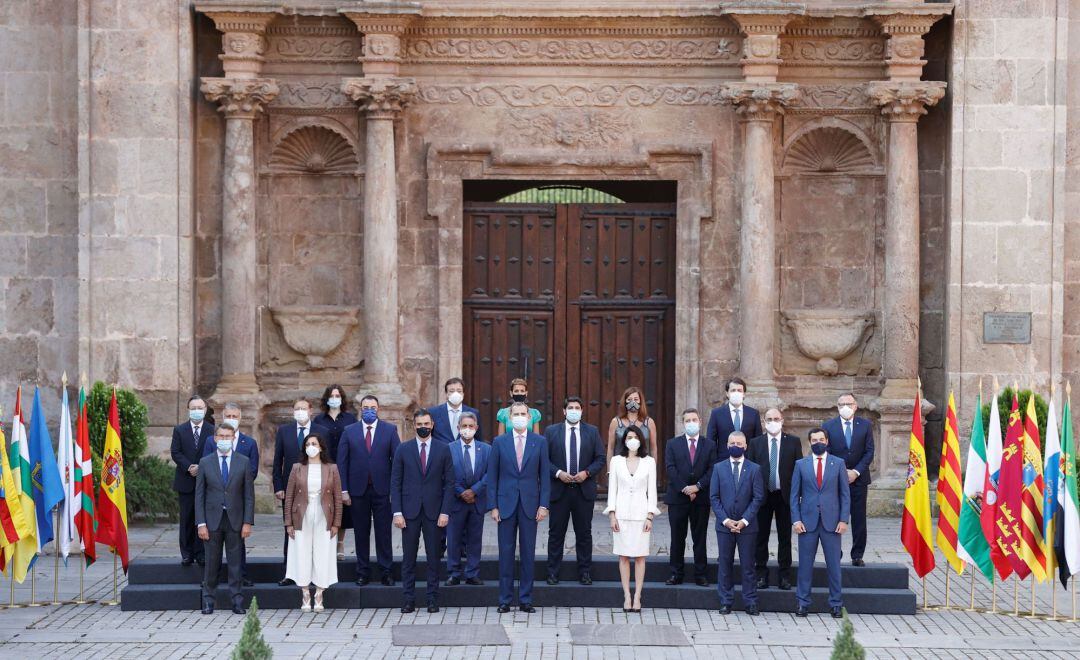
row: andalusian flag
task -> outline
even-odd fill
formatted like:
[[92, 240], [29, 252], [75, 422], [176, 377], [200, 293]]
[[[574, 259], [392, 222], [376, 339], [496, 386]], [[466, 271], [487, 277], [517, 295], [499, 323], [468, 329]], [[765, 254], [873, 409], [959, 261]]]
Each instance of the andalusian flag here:
[[39, 548], [36, 532], [36, 516], [33, 495], [33, 484], [30, 466], [29, 451], [25, 429], [22, 422], [21, 387], [17, 391], [16, 405], [12, 427], [12, 438], [8, 458], [11, 468], [13, 485], [10, 493], [5, 489], [9, 510], [19, 506], [28, 529], [25, 534], [20, 532], [18, 542], [8, 548], [5, 556], [6, 562], [12, 565], [16, 581], [21, 583], [36, 559]]
[[110, 403], [107, 428], [102, 459], [103, 463], [100, 475], [100, 486], [97, 502], [97, 542], [107, 544], [114, 553], [119, 556], [125, 573], [128, 568], [128, 544], [127, 533], [128, 527], [126, 503], [124, 468], [120, 435], [119, 417], [116, 396], [114, 389]]
[[998, 486], [998, 502], [996, 522], [996, 542], [1019, 579], [1025, 579], [1030, 573], [1030, 569], [1020, 554], [1020, 523], [1022, 507], [1023, 479], [1023, 428], [1017, 395], [1014, 387], [1012, 405], [1008, 420]]
[[1044, 531], [1043, 503], [1044, 495], [1043, 468], [1035, 402], [1034, 390], [1027, 403], [1024, 428], [1023, 469], [1023, 483], [1020, 534], [1020, 553], [1023, 560], [1036, 579], [1041, 582], [1045, 581], [1047, 576]]
[[[32, 498], [20, 492], [8, 458], [6, 438], [0, 425], [0, 571], [21, 583], [25, 578], [29, 562], [20, 562], [17, 556], [19, 542], [26, 542], [28, 550], [20, 555], [28, 559], [32, 551], [34, 529], [32, 519], [28, 514], [33, 505]], [[13, 572], [9, 573], [9, 566], [13, 568]]]
[[958, 537], [959, 541], [958, 554], [963, 561], [978, 567], [988, 581], [993, 581], [994, 566], [990, 554], [990, 548], [981, 526], [981, 509], [985, 504], [982, 497], [984, 490], [986, 474], [986, 441], [982, 418], [981, 391], [976, 401], [972, 430], [970, 436]]
[[1059, 569], [1059, 578], [1063, 585], [1067, 586], [1068, 578], [1080, 572], [1080, 495], [1078, 495], [1078, 485], [1076, 465], [1076, 450], [1073, 432], [1071, 405], [1071, 386], [1067, 385], [1067, 395], [1062, 417], [1061, 458], [1062, 479], [1058, 498], [1061, 514], [1058, 520], [1055, 547]]
[[932, 542], [932, 525], [926, 455], [923, 434], [921, 410], [921, 392], [917, 392], [914, 406], [910, 440], [908, 469], [901, 532], [902, 543], [912, 557], [914, 570], [919, 577], [923, 577], [935, 568], [935, 558]]
[[80, 388], [79, 399], [79, 411], [76, 421], [74, 486], [75, 490], [75, 500], [78, 504], [74, 516], [75, 525], [80, 539], [86, 566], [93, 564], [96, 558], [95, 538], [96, 522], [94, 514], [93, 470], [89, 434], [88, 406], [86, 400], [85, 388]]
[[64, 495], [60, 513], [59, 547], [66, 564], [70, 551], [70, 547], [76, 538], [75, 514], [81, 504], [75, 496], [75, 446], [72, 430], [66, 381], [66, 374], [63, 380], [58, 446], [57, 464], [59, 468]]
[[939, 509], [937, 543], [948, 562], [956, 572], [962, 574], [963, 570], [963, 561], [958, 554], [958, 534], [962, 489], [959, 451], [958, 424], [954, 396], [950, 390], [947, 409], [945, 429], [936, 498]]

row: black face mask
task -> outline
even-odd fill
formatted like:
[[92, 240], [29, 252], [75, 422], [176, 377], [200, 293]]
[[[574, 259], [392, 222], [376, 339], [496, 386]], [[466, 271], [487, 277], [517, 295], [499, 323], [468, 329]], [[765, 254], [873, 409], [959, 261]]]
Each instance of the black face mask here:
[[728, 451], [730, 457], [738, 459], [744, 456], [745, 448], [740, 446], [733, 446], [735, 445], [727, 447]]
[[527, 395], [523, 394], [516, 394], [512, 395], [513, 402], [521, 403], [525, 402]]
[[416, 432], [417, 436], [422, 439], [429, 437], [431, 434], [432, 429], [424, 427], [417, 427]]
[[811, 449], [814, 454], [819, 456], [824, 454], [827, 452], [828, 444], [824, 442], [820, 442], [811, 444]]

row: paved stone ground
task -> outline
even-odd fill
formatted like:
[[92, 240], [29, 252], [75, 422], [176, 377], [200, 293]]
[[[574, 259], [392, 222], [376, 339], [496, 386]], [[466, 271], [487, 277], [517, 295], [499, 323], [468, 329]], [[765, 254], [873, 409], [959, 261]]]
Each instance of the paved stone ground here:
[[[393, 609], [337, 610], [316, 614], [279, 610], [261, 612], [264, 633], [279, 658], [376, 657], [433, 658], [679, 658], [691, 657], [826, 658], [839, 625], [832, 618], [813, 615], [801, 620], [790, 614], [764, 613], [757, 618], [738, 613], [724, 617], [712, 611], [649, 609], [647, 587], [642, 614], [624, 614], [618, 602], [611, 608], [540, 608], [537, 614], [497, 614], [494, 608], [445, 608], [437, 614], [402, 615]], [[105, 656], [116, 658], [224, 658], [239, 637], [242, 619], [224, 611], [205, 617], [196, 611], [122, 612], [117, 608], [90, 604], [0, 610], [0, 656], [30, 658]], [[873, 658], [979, 658], [1019, 652], [1024, 657], [1075, 658], [1080, 639], [1080, 623], [951, 609], [923, 611], [914, 616], [851, 615], [858, 638]], [[392, 628], [398, 624], [503, 625], [512, 646], [404, 647], [392, 646]], [[683, 631], [693, 647], [574, 646], [569, 627], [574, 624], [614, 624], [674, 626]], [[899, 520], [874, 518], [870, 523], [867, 562], [903, 562], [907, 558], [899, 544]], [[176, 555], [175, 528], [168, 526], [140, 526], [131, 531], [132, 558]], [[253, 556], [274, 556], [280, 552], [279, 518], [261, 515], [248, 552]], [[112, 590], [111, 555], [107, 555], [85, 573], [87, 597], [107, 599]], [[36, 567], [38, 601], [52, 599], [54, 557], [42, 556]], [[71, 599], [78, 593], [78, 557], [66, 568], [60, 564], [61, 599]], [[926, 579], [929, 605], [944, 603], [944, 572], [939, 569]], [[668, 530], [661, 516], [653, 535], [657, 561], [666, 561]], [[968, 605], [970, 582], [967, 576], [951, 580], [953, 604]], [[597, 555], [611, 551], [605, 519], [596, 516]], [[976, 607], [990, 608], [991, 592], [981, 577], [976, 579]], [[1037, 612], [1046, 614], [1051, 610], [1051, 587], [1037, 586]], [[1072, 615], [1071, 594], [1056, 587], [1060, 614]], [[1013, 610], [1012, 584], [998, 595], [998, 607]], [[1021, 612], [1030, 608], [1030, 586], [1025, 582], [1019, 592]], [[494, 553], [494, 525], [485, 526], [485, 553]], [[17, 603], [30, 601], [29, 581], [14, 591]], [[7, 584], [0, 583], [3, 603], [10, 597]], [[921, 598], [920, 582], [912, 574], [912, 587]], [[710, 556], [715, 556], [715, 539], [710, 539]], [[572, 559], [572, 533], [567, 536]]]

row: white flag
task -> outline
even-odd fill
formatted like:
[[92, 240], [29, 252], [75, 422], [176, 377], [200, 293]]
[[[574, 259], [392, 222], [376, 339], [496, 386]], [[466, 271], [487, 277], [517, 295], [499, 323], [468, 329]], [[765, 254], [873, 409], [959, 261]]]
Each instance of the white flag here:
[[75, 489], [75, 465], [74, 461], [75, 449], [69, 407], [67, 390], [64, 386], [60, 424], [57, 461], [64, 492], [64, 498], [60, 505], [60, 515], [59, 546], [66, 563], [70, 550], [71, 544], [78, 538], [74, 520], [76, 512], [82, 500], [76, 498]]

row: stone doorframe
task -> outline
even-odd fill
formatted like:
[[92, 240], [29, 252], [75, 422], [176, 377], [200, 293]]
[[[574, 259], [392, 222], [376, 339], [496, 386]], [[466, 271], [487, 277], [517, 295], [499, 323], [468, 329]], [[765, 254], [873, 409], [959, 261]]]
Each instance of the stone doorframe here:
[[463, 309], [463, 181], [491, 179], [544, 180], [665, 180], [677, 182], [676, 221], [675, 411], [699, 404], [701, 382], [700, 309], [701, 266], [700, 223], [713, 217], [713, 147], [707, 141], [668, 142], [635, 142], [630, 149], [577, 155], [548, 149], [504, 149], [491, 142], [462, 143], [449, 140], [429, 142], [427, 149], [427, 214], [437, 219], [439, 232], [438, 243], [439, 282], [438, 293], [439, 322], [437, 383], [463, 373]]

